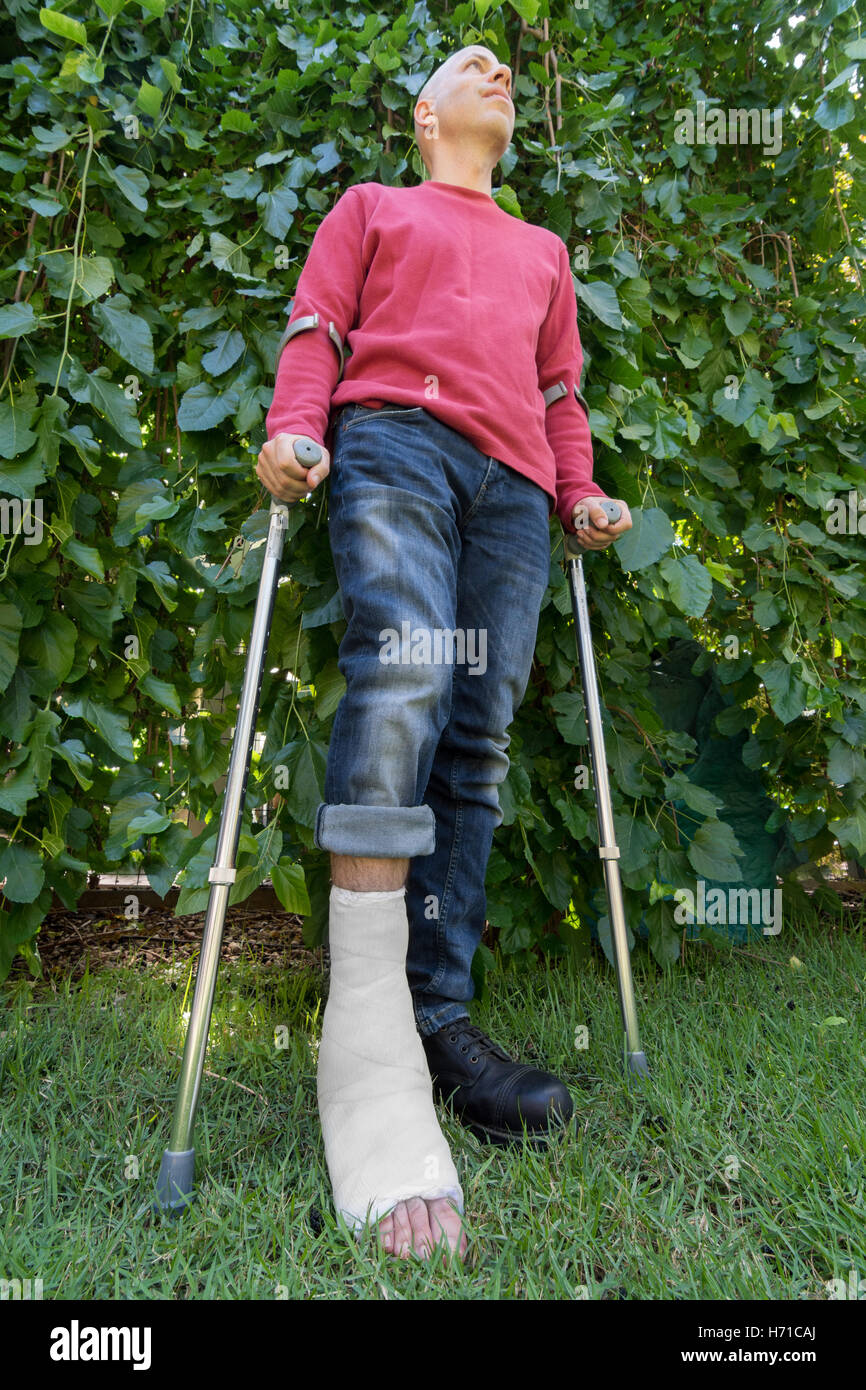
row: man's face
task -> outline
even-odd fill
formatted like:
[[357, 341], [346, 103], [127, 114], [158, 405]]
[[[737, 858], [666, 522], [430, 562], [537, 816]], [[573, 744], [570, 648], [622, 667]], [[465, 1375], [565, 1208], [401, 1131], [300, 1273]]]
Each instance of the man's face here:
[[512, 74], [507, 64], [501, 62], [491, 50], [479, 45], [471, 45], [450, 56], [436, 71], [424, 96], [419, 96], [415, 110], [416, 138], [422, 151], [431, 144], [424, 133], [426, 123], [433, 114], [437, 119], [433, 126], [436, 138], [458, 144], [462, 141], [481, 142], [498, 161], [512, 139], [515, 121], [515, 109], [511, 98]]

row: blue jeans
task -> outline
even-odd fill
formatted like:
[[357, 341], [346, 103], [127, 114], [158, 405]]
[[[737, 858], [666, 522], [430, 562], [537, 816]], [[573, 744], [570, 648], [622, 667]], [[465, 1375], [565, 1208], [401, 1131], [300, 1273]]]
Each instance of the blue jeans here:
[[469, 970], [486, 921], [485, 875], [495, 829], [503, 820], [497, 792], [508, 771], [509, 727], [526, 691], [535, 647], [539, 610], [549, 581], [549, 496], [540, 486], [477, 448], [422, 407], [347, 404], [335, 422], [329, 485], [329, 538], [347, 625], [337, 660], [347, 688], [336, 710], [328, 755], [324, 800], [317, 809], [314, 844], [339, 855], [410, 859], [406, 902], [410, 933], [407, 970], [418, 1029], [425, 1036], [466, 1015], [474, 990]]

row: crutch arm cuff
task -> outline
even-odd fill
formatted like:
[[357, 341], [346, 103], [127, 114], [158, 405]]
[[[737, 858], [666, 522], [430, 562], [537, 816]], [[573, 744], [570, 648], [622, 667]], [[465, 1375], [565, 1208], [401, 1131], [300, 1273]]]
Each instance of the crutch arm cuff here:
[[[569, 394], [564, 382], [561, 380], [548, 387], [542, 394], [545, 402], [545, 409], [558, 399]], [[579, 390], [576, 383], [574, 386], [574, 394], [585, 415], [588, 417], [588, 407]]]
[[[293, 336], [300, 332], [315, 329], [320, 325], [320, 317], [318, 311], [312, 314], [300, 317], [290, 323], [283, 334], [275, 356], [274, 375], [278, 372], [280, 359], [284, 348]], [[328, 323], [328, 335], [338, 352], [340, 368], [337, 381], [342, 377], [345, 354], [342, 340], [332, 320]]]

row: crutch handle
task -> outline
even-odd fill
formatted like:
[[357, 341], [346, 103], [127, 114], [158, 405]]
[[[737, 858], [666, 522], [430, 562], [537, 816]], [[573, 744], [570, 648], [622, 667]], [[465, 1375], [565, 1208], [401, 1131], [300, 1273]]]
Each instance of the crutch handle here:
[[[322, 449], [315, 441], [305, 436], [299, 436], [293, 443], [293, 451], [298, 462], [309, 469], [320, 461], [322, 457]], [[284, 501], [272, 498], [270, 511], [272, 515], [275, 510], [293, 507], [301, 499], [297, 498]]]
[[[584, 552], [573, 533], [565, 531], [564, 540], [564, 552], [567, 559], [572, 560], [580, 558]], [[622, 514], [622, 510], [618, 502], [607, 498], [595, 499], [607, 516], [611, 523], [617, 522]], [[584, 528], [586, 523], [582, 522], [575, 527], [576, 532]]]
[[[607, 498], [597, 499], [598, 504], [604, 512], [611, 523], [615, 523], [621, 518], [622, 510], [618, 502]], [[576, 526], [576, 530], [583, 529], [583, 524]]]

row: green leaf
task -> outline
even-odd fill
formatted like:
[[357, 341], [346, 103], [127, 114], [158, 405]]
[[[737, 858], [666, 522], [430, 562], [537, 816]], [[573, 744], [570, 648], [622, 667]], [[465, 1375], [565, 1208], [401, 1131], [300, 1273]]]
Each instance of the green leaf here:
[[271, 878], [276, 893], [284, 909], [288, 912], [303, 915], [310, 915], [311, 906], [302, 865], [288, 860], [282, 860], [271, 869]]
[[768, 629], [778, 624], [783, 618], [785, 614], [785, 608], [775, 594], [768, 590], [760, 590], [755, 596], [753, 603], [753, 614], [754, 620], [761, 628]]
[[103, 166], [106, 167], [112, 179], [129, 202], [140, 212], [146, 212], [148, 208], [146, 196], [150, 185], [146, 173], [140, 169], [123, 165], [109, 165], [107, 160], [102, 160]]
[[[268, 827], [255, 837], [253, 853], [255, 857], [250, 865], [239, 865], [236, 878], [229, 895], [229, 905], [231, 906], [244, 901], [267, 877], [271, 876], [281, 852], [282, 834], [274, 827]], [[245, 838], [241, 837], [241, 847]]]
[[251, 200], [257, 197], [263, 188], [263, 178], [260, 173], [245, 168], [241, 168], [230, 172], [224, 177], [222, 184], [222, 191], [227, 198], [234, 200]]
[[518, 196], [514, 188], [507, 184], [503, 184], [498, 190], [494, 200], [499, 207], [511, 216], [524, 220]]
[[857, 779], [863, 780], [866, 763], [862, 753], [849, 746], [838, 738], [829, 748], [826, 771], [829, 778], [841, 787]]
[[325, 722], [334, 713], [346, 689], [346, 683], [345, 678], [339, 670], [337, 661], [333, 659], [327, 663], [316, 677], [315, 681], [316, 699], [316, 712], [319, 719]]
[[298, 206], [298, 198], [294, 189], [283, 186], [258, 196], [257, 202], [264, 230], [270, 235], [279, 240], [284, 238], [292, 224], [294, 213]]
[[669, 517], [661, 509], [652, 507], [646, 509], [636, 508], [631, 511], [633, 526], [612, 544], [624, 570], [637, 571], [647, 568], [658, 560], [673, 545], [675, 536]]
[[843, 851], [851, 852], [861, 861], [866, 854], [866, 807], [862, 803], [857, 805], [850, 815], [829, 822], [828, 828], [838, 841]]
[[620, 850], [620, 867], [623, 872], [641, 871], [658, 848], [660, 837], [657, 831], [650, 825], [630, 815], [615, 812], [614, 821], [616, 842]]
[[19, 640], [22, 627], [22, 617], [20, 611], [13, 605], [0, 600], [0, 692], [5, 691], [9, 685], [18, 663]]
[[85, 544], [72, 534], [61, 546], [61, 552], [87, 574], [92, 574], [95, 580], [103, 580], [106, 575], [100, 553], [94, 546]]
[[119, 294], [106, 301], [93, 305], [92, 311], [102, 340], [125, 360], [149, 377], [154, 371], [153, 341], [150, 327], [144, 319], [130, 311], [130, 301], [127, 296]]
[[39, 325], [38, 320], [30, 303], [13, 303], [0, 308], [0, 339], [16, 338], [34, 332]]
[[155, 119], [159, 114], [163, 94], [161, 89], [142, 79], [137, 96], [137, 105], [147, 115]]
[[584, 285], [573, 276], [574, 286], [578, 299], [607, 327], [618, 330], [623, 327], [622, 316], [616, 291], [608, 281], [596, 281]]
[[66, 762], [81, 787], [87, 791], [93, 784], [93, 778], [90, 774], [93, 770], [92, 761], [80, 739], [64, 740], [53, 751]]
[[179, 427], [184, 431], [191, 432], [207, 430], [216, 427], [237, 410], [239, 403], [237, 391], [217, 391], [207, 383], [201, 383], [187, 390], [181, 399], [177, 417]]
[[178, 694], [174, 685], [149, 673], [138, 680], [139, 689], [152, 698], [160, 708], [166, 710], [177, 717], [181, 717], [182, 711]]
[[26, 651], [27, 663], [36, 667], [42, 677], [47, 677], [50, 688], [60, 688], [73, 666], [78, 635], [75, 623], [62, 613], [52, 610], [44, 614], [39, 624], [27, 632], [22, 648]]
[[845, 125], [853, 119], [856, 111], [854, 100], [848, 91], [839, 89], [834, 91], [826, 92], [816, 107], [813, 118], [817, 125], [826, 130], [833, 131]]
[[[0, 456], [7, 459], [15, 458], [36, 443], [37, 437], [28, 427], [33, 415], [33, 410], [24, 410], [4, 400], [0, 404]], [[8, 474], [3, 481], [4, 491], [9, 491]]]
[[285, 765], [288, 785], [284, 788], [280, 787], [289, 817], [299, 825], [313, 829], [318, 806], [324, 799], [324, 783], [327, 760], [327, 749], [318, 742], [304, 738], [287, 745], [274, 759], [274, 767]]
[[756, 390], [750, 384], [746, 383], [737, 386], [723, 387], [716, 391], [712, 398], [713, 409], [723, 420], [732, 425], [741, 425], [752, 416], [760, 403]]
[[129, 762], [134, 761], [134, 749], [126, 720], [120, 715], [101, 703], [85, 696], [78, 699], [69, 701], [64, 698], [61, 702], [69, 718], [80, 718], [102, 737], [115, 753], [122, 759]]
[[689, 555], [681, 556], [669, 555], [662, 560], [659, 566], [660, 573], [667, 583], [673, 601], [679, 610], [695, 618], [703, 616], [712, 597], [712, 579], [706, 568], [695, 556]]
[[557, 716], [554, 722], [560, 735], [569, 744], [580, 745], [588, 743], [583, 701], [582, 695], [571, 692], [562, 692], [549, 699], [548, 706], [556, 712]]
[[509, 0], [510, 5], [522, 19], [526, 20], [528, 24], [533, 24], [538, 16], [540, 0]]
[[740, 337], [746, 330], [752, 318], [752, 308], [749, 302], [745, 300], [740, 300], [733, 304], [727, 303], [723, 305], [722, 314], [730, 333], [735, 337]]
[[28, 804], [39, 795], [39, 789], [36, 782], [35, 769], [32, 758], [22, 767], [17, 768], [9, 775], [5, 775], [0, 782], [0, 807], [14, 817], [23, 817], [27, 812]]
[[147, 836], [160, 833], [171, 825], [171, 818], [155, 806], [147, 809], [140, 815], [133, 818], [127, 826], [127, 844], [133, 844], [140, 836]]
[[74, 399], [81, 401], [89, 401], [106, 419], [122, 439], [136, 448], [142, 447], [141, 431], [135, 414], [135, 401], [126, 395], [123, 389], [101, 375], [85, 372], [78, 362], [74, 362], [69, 372], [69, 390]]
[[223, 131], [232, 131], [240, 133], [252, 133], [255, 129], [252, 118], [248, 112], [236, 109], [229, 109], [222, 114], [220, 126]]
[[175, 515], [181, 504], [160, 479], [144, 478], [133, 483], [122, 492], [117, 504], [117, 521], [113, 533], [114, 540], [119, 545], [127, 544], [132, 538], [152, 522], [164, 520]]
[[159, 62], [164, 75], [173, 91], [179, 92], [182, 86], [181, 79], [177, 67], [174, 62], [164, 57], [160, 57]]
[[235, 329], [230, 329], [224, 331], [216, 336], [213, 348], [201, 358], [201, 366], [212, 375], [217, 376], [229, 370], [241, 356], [244, 350], [244, 342], [243, 335]]
[[19, 903], [32, 903], [40, 893], [44, 880], [44, 871], [39, 853], [31, 847], [20, 843], [6, 841], [0, 849], [0, 884], [6, 879], [1, 891], [9, 901]]
[[686, 773], [680, 770], [666, 780], [664, 786], [666, 797], [672, 800], [682, 800], [689, 807], [703, 816], [714, 817], [723, 803], [721, 798], [690, 780]]
[[806, 688], [787, 661], [781, 660], [755, 663], [754, 670], [766, 687], [771, 707], [783, 724], [788, 724], [801, 715], [806, 705]]
[[680, 956], [680, 931], [674, 917], [674, 910], [669, 900], [659, 899], [645, 911], [644, 916], [648, 927], [650, 948], [654, 958], [661, 965], [673, 964]]
[[39, 17], [40, 22], [48, 31], [82, 46], [87, 46], [87, 32], [85, 26], [78, 21], [53, 9], [44, 8], [40, 10]]
[[741, 852], [734, 831], [726, 821], [708, 820], [700, 825], [687, 849], [687, 855], [690, 863], [700, 878], [724, 882], [740, 881], [740, 870], [736, 860]]

